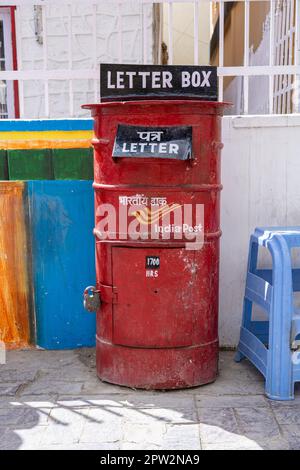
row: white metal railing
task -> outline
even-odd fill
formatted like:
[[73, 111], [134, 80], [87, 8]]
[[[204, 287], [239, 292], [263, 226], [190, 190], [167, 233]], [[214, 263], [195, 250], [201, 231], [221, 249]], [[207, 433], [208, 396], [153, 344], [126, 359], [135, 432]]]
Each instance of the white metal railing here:
[[[192, 4], [194, 8], [194, 62], [197, 66], [199, 59], [199, 19], [201, 15], [201, 4], [210, 0], [164, 0], [86, 0], [82, 1], [74, 0], [2, 0], [5, 6], [17, 6], [16, 15], [16, 25], [18, 70], [8, 70], [0, 71], [0, 81], [18, 81], [19, 89], [20, 117], [30, 117], [25, 108], [26, 93], [25, 86], [30, 82], [39, 81], [43, 82], [44, 105], [43, 117], [51, 116], [49, 96], [51, 96], [50, 86], [53, 80], [67, 83], [68, 107], [66, 115], [73, 116], [79, 114], [74, 102], [76, 92], [73, 86], [77, 80], [89, 80], [94, 83], [89, 95], [93, 101], [99, 101], [99, 75], [97, 42], [98, 38], [97, 13], [98, 6], [109, 3], [112, 13], [116, 17], [117, 39], [117, 55], [111, 59], [116, 62], [124, 62], [126, 53], [124, 38], [126, 34], [126, 15], [122, 14], [122, 8], [126, 5], [130, 8], [140, 7], [141, 48], [136, 61], [142, 63], [151, 62], [150, 52], [151, 46], [148, 31], [151, 30], [151, 17], [149, 17], [149, 7], [155, 4], [167, 4], [168, 18], [168, 33], [167, 38], [168, 46], [169, 64], [173, 64], [174, 50], [173, 37], [174, 3]], [[243, 83], [243, 111], [246, 115], [249, 111], [249, 80], [253, 77], [266, 77], [269, 83], [268, 102], [269, 113], [299, 112], [299, 82], [296, 78], [300, 76], [300, 0], [233, 0], [233, 4], [239, 2], [244, 4], [244, 38], [240, 38], [244, 43], [243, 64], [239, 66], [225, 65], [224, 58], [226, 44], [225, 37], [225, 23], [224, 6], [229, 0], [214, 0], [219, 6], [218, 72], [219, 80], [219, 99], [224, 100], [224, 77], [240, 77]], [[265, 65], [249, 65], [250, 31], [250, 3], [265, 1], [270, 5], [269, 18], [270, 23], [269, 60]], [[21, 32], [23, 7], [40, 6], [42, 19], [41, 38], [42, 53], [40, 62], [42, 66], [33, 68], [23, 67], [24, 61]], [[56, 5], [68, 7], [68, 14], [65, 19], [67, 23], [66, 28], [68, 32], [67, 44], [68, 56], [66, 68], [49, 67], [49, 53], [52, 49], [49, 45], [47, 9]], [[93, 40], [93, 46], [90, 52], [91, 60], [88, 67], [74, 67], [74, 52], [72, 44], [73, 25], [72, 8], [76, 4], [83, 6], [91, 9], [92, 23], [89, 27]]]
[[[282, 0], [276, 4], [274, 27], [274, 52], [273, 56], [276, 64], [286, 67], [293, 64], [293, 52], [294, 42], [293, 38], [296, 31], [299, 35], [299, 27], [295, 28], [294, 20], [295, 12], [294, 8], [295, 6], [295, 1]], [[282, 74], [275, 77], [274, 84], [273, 108], [275, 113], [282, 113], [291, 112], [291, 102], [293, 86], [291, 75], [284, 75]], [[296, 4], [297, 8], [300, 7], [298, 1]]]

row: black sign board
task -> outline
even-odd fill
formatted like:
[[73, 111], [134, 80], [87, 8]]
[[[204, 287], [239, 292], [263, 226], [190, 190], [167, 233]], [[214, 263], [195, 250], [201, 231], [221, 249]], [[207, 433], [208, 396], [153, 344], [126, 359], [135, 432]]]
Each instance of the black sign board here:
[[175, 66], [111, 64], [100, 64], [100, 93], [101, 101], [124, 101], [140, 99], [196, 99], [214, 101], [218, 100], [217, 77], [217, 68], [210, 66]]
[[149, 127], [137, 126], [119, 125], [116, 136], [112, 156], [115, 157], [156, 158], [164, 158], [180, 160], [186, 160], [192, 158], [192, 127], [187, 126], [173, 127]]

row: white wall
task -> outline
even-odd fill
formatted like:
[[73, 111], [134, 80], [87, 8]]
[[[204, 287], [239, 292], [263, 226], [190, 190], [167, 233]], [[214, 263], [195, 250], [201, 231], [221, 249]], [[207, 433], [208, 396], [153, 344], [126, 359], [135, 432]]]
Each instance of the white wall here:
[[[121, 22], [117, 4], [108, 2], [96, 5], [96, 68], [100, 62], [114, 63], [120, 61], [119, 48], [119, 30], [122, 36], [122, 63], [137, 63], [143, 61], [143, 22], [141, 4], [134, 2], [120, 6]], [[72, 39], [71, 43], [72, 55], [71, 69], [93, 69], [95, 64], [93, 32], [94, 12], [91, 4], [87, 5], [82, 3], [72, 5], [71, 15], [72, 21]], [[68, 9], [66, 5], [46, 6], [47, 58], [45, 67], [49, 70], [69, 69], [69, 45], [68, 38], [69, 32]], [[34, 9], [33, 5], [18, 7], [20, 26], [17, 31], [18, 37], [18, 64], [20, 69], [27, 70], [43, 69], [44, 65], [43, 56], [43, 44], [37, 42]], [[40, 80], [24, 81], [25, 117], [32, 118], [40, 118], [45, 117], [44, 91], [44, 83]], [[49, 80], [50, 118], [69, 117], [69, 84], [67, 80]], [[95, 101], [93, 80], [73, 80], [75, 117], [89, 116], [89, 112], [81, 109], [81, 104]], [[152, 30], [152, 4], [144, 6], [147, 28], [147, 62], [151, 64], [153, 43]]]
[[223, 190], [221, 194], [221, 225], [223, 233], [221, 240], [220, 298], [220, 340], [222, 346], [235, 346], [238, 341], [246, 272], [249, 236], [256, 226], [300, 225], [300, 115], [292, 115], [224, 117], [222, 130], [224, 146], [222, 154], [222, 176]]

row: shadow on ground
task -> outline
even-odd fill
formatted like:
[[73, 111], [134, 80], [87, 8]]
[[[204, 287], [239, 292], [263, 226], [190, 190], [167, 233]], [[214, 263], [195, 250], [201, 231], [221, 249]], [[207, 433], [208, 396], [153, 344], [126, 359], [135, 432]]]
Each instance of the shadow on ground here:
[[300, 449], [300, 388], [296, 390], [295, 401], [282, 403], [267, 400], [264, 396], [264, 383], [262, 377], [249, 362], [234, 363], [232, 352], [220, 352], [220, 376], [214, 384], [182, 391], [158, 392], [135, 390], [103, 383], [97, 379], [95, 369], [95, 354], [93, 348], [73, 351], [9, 351], [7, 364], [0, 367], [0, 449], [154, 449], [196, 449]]

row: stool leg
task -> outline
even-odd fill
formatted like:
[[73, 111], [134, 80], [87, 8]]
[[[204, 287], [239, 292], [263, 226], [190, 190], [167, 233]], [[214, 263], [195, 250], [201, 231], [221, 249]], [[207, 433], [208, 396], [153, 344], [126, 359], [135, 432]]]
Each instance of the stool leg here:
[[265, 390], [267, 396], [272, 399], [277, 400], [292, 400], [294, 397], [294, 388], [292, 368], [292, 360], [289, 342], [285, 342], [282, 338], [278, 338], [278, 335], [274, 334], [274, 330], [278, 328], [278, 322], [275, 320], [274, 328], [270, 327], [270, 335], [267, 370]]
[[238, 363], [239, 362], [241, 362], [244, 358], [245, 360], [245, 356], [238, 350], [237, 350], [234, 357], [234, 361]]
[[292, 361], [290, 345], [290, 336], [292, 317], [293, 302], [292, 297], [292, 275], [290, 253], [286, 242], [279, 236], [274, 236], [269, 246], [273, 260], [273, 297], [270, 311], [269, 332], [269, 345], [267, 365], [266, 384], [265, 392], [268, 397], [275, 400], [290, 400], [294, 398], [293, 366]]
[[[249, 246], [248, 265], [247, 270], [254, 273], [257, 267], [258, 251], [258, 245], [256, 239], [251, 236]], [[242, 327], [250, 330], [251, 323], [252, 309], [252, 302], [245, 297], [244, 298], [243, 308], [242, 321]], [[242, 361], [245, 357], [240, 350], [238, 345], [237, 351], [234, 358], [236, 362]]]
[[[250, 330], [251, 319], [252, 311], [252, 302], [245, 298], [244, 299], [243, 309], [242, 322], [242, 327], [247, 329]], [[238, 345], [237, 351], [234, 358], [235, 362], [241, 362], [245, 357], [245, 356], [240, 350], [240, 345]]]
[[[293, 368], [290, 346], [289, 328], [286, 321], [284, 326], [282, 329], [281, 315], [282, 311], [280, 312], [275, 307], [273, 314], [275, 319], [270, 319], [269, 347], [265, 391], [268, 397], [275, 400], [292, 400], [294, 397]], [[284, 315], [286, 313], [283, 309]]]

